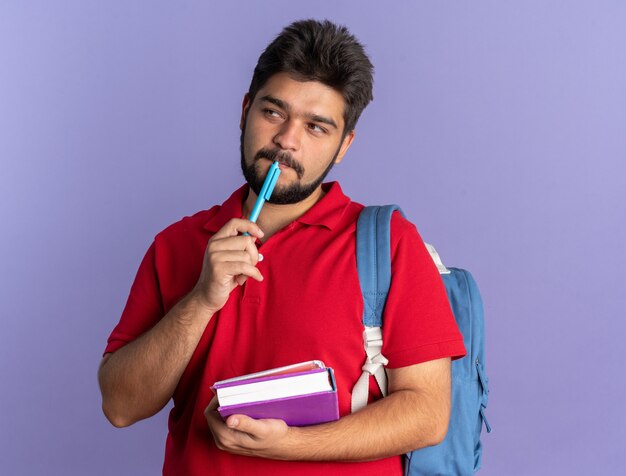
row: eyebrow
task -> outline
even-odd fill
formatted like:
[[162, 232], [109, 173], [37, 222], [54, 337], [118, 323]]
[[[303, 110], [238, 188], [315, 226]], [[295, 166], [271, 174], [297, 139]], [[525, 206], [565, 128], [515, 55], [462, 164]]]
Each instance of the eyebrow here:
[[[334, 120], [330, 118], [316, 114], [310, 113], [306, 113], [305, 117], [314, 122], [322, 123], [333, 127], [338, 130], [338, 127]], [[265, 101], [273, 104], [280, 108], [290, 112], [291, 108], [290, 105], [284, 101], [270, 95], [267, 95], [260, 98], [261, 101]]]

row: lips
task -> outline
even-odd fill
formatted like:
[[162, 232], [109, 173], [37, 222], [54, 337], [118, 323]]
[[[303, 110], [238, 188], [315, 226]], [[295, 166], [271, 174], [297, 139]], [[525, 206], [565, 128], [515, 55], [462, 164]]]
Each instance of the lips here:
[[[280, 170], [282, 171], [292, 168], [291, 166], [279, 160], [278, 161]], [[259, 158], [264, 159], [269, 161], [272, 162], [272, 163], [277, 161], [276, 159], [272, 159], [268, 157], [264, 156], [263, 156]]]
[[268, 149], [262, 149], [257, 152], [255, 159], [264, 159], [273, 162], [278, 162], [281, 171], [285, 171], [288, 169], [294, 170], [296, 174], [301, 179], [304, 171], [300, 165], [294, 160], [288, 152], [270, 150]]

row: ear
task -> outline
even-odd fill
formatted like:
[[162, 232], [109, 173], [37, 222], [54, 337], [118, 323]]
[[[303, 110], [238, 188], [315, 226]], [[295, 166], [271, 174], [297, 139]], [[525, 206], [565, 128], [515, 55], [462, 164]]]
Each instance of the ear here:
[[242, 111], [240, 121], [240, 129], [243, 130], [243, 128], [248, 110], [250, 105], [249, 96], [247, 92], [244, 96], [242, 104]]
[[338, 154], [335, 160], [335, 164], [339, 164], [343, 159], [343, 158], [353, 141], [355, 137], [355, 132], [356, 131], [352, 130], [345, 136], [343, 140]]

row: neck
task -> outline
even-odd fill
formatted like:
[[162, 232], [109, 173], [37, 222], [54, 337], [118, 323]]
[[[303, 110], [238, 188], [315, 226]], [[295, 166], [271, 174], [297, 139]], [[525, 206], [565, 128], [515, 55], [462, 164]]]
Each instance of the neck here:
[[[279, 205], [266, 202], [258, 219], [257, 223], [264, 233], [263, 242], [278, 231], [286, 226], [304, 214], [318, 202], [325, 194], [320, 185], [310, 196], [300, 202], [292, 204]], [[258, 196], [251, 188], [243, 205], [243, 217], [249, 217]]]

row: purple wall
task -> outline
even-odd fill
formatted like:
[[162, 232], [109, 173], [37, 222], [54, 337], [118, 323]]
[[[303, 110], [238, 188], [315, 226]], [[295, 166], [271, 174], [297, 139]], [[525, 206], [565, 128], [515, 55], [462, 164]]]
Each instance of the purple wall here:
[[399, 202], [427, 240], [436, 245], [447, 263], [471, 269], [481, 288], [487, 313], [488, 365], [492, 391], [488, 414], [495, 432], [485, 437], [484, 475], [555, 475], [618, 474], [626, 436], [625, 385], [618, 359], [625, 335], [625, 294], [617, 277], [626, 263], [626, 165], [626, 9], [623, 2], [392, 2], [242, 2], [3, 1], [0, 5], [0, 246], [2, 330], [0, 334], [0, 473], [14, 475], [159, 474], [166, 430], [165, 413], [122, 431], [110, 426], [101, 413], [95, 372], [107, 337], [119, 317], [138, 264], [154, 234], [178, 218], [222, 201], [242, 180], [238, 167], [239, 108], [258, 54], [282, 26], [295, 19], [313, 16], [347, 24], [366, 45], [376, 66], [375, 100], [358, 125], [356, 142], [334, 176], [354, 199], [368, 203]]

